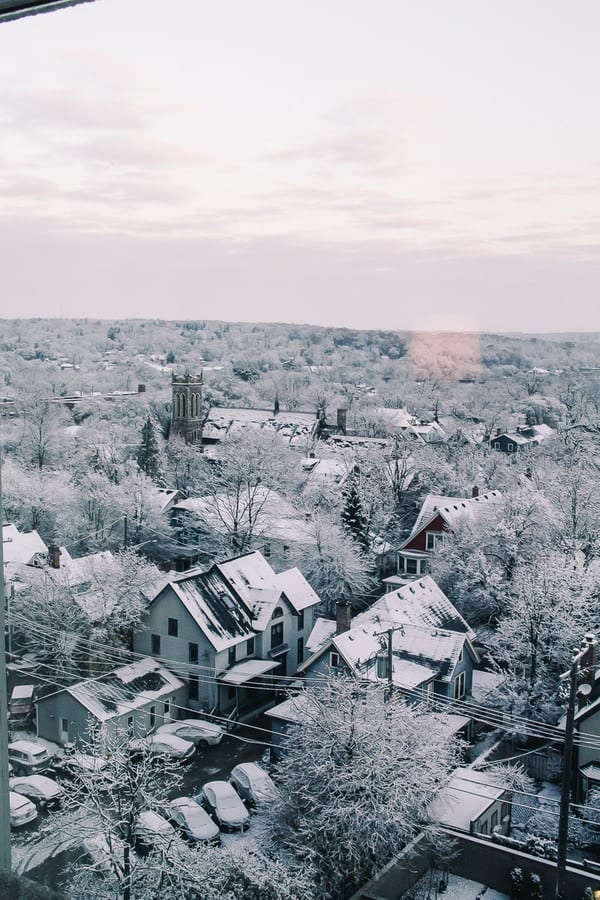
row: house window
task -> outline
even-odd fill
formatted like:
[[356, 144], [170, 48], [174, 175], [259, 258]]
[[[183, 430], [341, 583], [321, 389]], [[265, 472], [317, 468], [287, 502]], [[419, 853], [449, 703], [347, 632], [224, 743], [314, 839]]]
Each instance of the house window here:
[[151, 705], [150, 710], [150, 720], [149, 725], [150, 729], [153, 729], [155, 725], [156, 721], [156, 707]]
[[271, 628], [271, 647], [277, 647], [283, 643], [283, 622], [275, 623]]
[[190, 675], [188, 685], [188, 692], [189, 700], [199, 700], [199, 681], [198, 676], [194, 675]]
[[228, 660], [229, 666], [231, 666], [235, 664], [236, 660], [236, 648], [237, 647], [233, 646], [229, 648], [228, 655]]
[[305, 624], [304, 617], [304, 610], [302, 610], [298, 613], [297, 622], [297, 630], [299, 631], [303, 630]]
[[507, 442], [507, 449], [508, 451], [512, 451], [513, 449], [513, 443], [509, 442], [508, 444]]
[[458, 658], [457, 663], [458, 664], [462, 663], [464, 660], [464, 643], [463, 646], [461, 648], [460, 654]]
[[304, 647], [304, 641], [301, 636], [297, 641], [297, 661], [299, 665], [303, 661]]
[[453, 683], [454, 689], [454, 699], [462, 699], [465, 695], [465, 672], [463, 671], [458, 674]]
[[490, 826], [492, 833], [497, 826], [498, 824], [498, 812], [497, 810], [492, 813], [490, 825]]
[[283, 609], [280, 607], [276, 607], [272, 615], [272, 619], [278, 618], [283, 616]]
[[339, 654], [334, 651], [330, 651], [330, 668], [338, 668], [340, 664]]
[[172, 637], [178, 637], [178, 620], [175, 618], [168, 618], [168, 635]]
[[198, 644], [189, 642], [188, 647], [188, 657], [189, 663], [194, 664], [198, 664]]
[[408, 574], [418, 574], [418, 560], [409, 558], [405, 558], [405, 572]]
[[436, 535], [431, 532], [426, 532], [426, 550], [430, 551], [435, 549], [435, 541]]
[[500, 448], [500, 442], [496, 441], [495, 441], [493, 445], [494, 449], [499, 450]]
[[127, 720], [127, 729], [129, 734], [133, 734], [134, 724], [134, 720], [133, 716], [129, 716]]
[[479, 832], [483, 835], [487, 835], [488, 833], [488, 825], [487, 821], [485, 821], [480, 825]]
[[250, 656], [254, 654], [255, 650], [255, 640], [253, 636], [252, 638], [248, 639], [246, 646], [246, 650], [247, 656]]
[[160, 655], [161, 651], [161, 639], [160, 635], [152, 634], [151, 637], [151, 654], [157, 656], [155, 655]]
[[285, 558], [289, 558], [290, 554], [290, 547], [287, 545], [283, 545], [283, 557]]
[[60, 723], [61, 732], [64, 737], [64, 739], [68, 741], [69, 735], [69, 720], [66, 718], [61, 718]]

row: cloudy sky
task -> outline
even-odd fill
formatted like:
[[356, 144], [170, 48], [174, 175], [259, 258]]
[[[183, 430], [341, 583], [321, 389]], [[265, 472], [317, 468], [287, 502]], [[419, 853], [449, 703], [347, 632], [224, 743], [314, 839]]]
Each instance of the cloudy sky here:
[[98, 0], [75, 8], [0, 24], [0, 203], [1, 315], [193, 318], [290, 321], [369, 327], [539, 331], [600, 330], [600, 119], [598, 115], [600, 6], [596, 0], [503, 0], [492, 4], [478, 0], [218, 0]]

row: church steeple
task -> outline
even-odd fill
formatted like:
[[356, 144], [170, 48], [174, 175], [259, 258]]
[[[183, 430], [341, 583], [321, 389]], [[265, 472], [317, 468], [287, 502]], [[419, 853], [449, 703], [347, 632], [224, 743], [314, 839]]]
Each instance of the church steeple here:
[[200, 443], [202, 439], [202, 372], [198, 375], [192, 375], [186, 372], [182, 375], [172, 375], [172, 433], [183, 437], [189, 443]]

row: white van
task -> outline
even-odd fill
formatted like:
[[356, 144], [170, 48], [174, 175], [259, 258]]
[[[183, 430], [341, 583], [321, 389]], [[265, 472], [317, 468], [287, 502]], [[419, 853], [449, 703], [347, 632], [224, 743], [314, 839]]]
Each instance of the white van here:
[[12, 765], [15, 775], [29, 775], [41, 773], [51, 767], [52, 759], [47, 749], [43, 744], [25, 740], [19, 740], [8, 744], [8, 753], [9, 763]]

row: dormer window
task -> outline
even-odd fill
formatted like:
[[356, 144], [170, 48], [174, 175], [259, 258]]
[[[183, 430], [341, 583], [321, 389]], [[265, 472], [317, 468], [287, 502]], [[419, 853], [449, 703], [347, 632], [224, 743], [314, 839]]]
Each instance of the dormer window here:
[[272, 615], [272, 619], [274, 619], [279, 618], [283, 616], [283, 609], [280, 607], [276, 607]]

